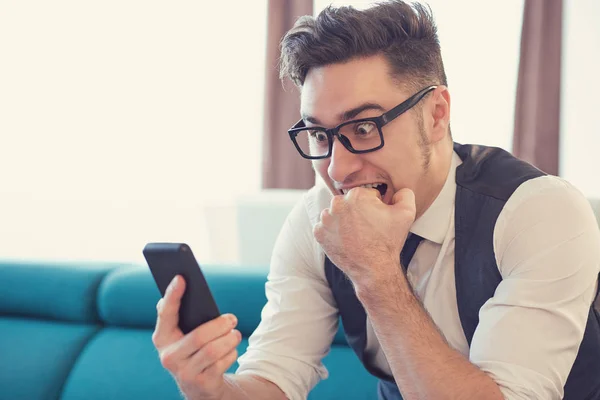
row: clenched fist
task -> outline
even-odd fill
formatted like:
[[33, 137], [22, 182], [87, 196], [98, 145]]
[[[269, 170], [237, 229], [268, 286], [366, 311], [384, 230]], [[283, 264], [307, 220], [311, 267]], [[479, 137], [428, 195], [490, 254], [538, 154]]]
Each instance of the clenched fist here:
[[384, 279], [390, 268], [400, 268], [399, 256], [411, 226], [415, 219], [416, 210], [414, 193], [409, 189], [401, 189], [394, 194], [391, 206], [383, 203], [379, 191], [371, 188], [355, 187], [345, 195], [337, 195], [332, 199], [330, 207], [322, 211], [319, 223], [315, 225], [313, 232], [315, 239], [319, 242], [328, 258], [349, 277], [354, 283], [378, 281]]

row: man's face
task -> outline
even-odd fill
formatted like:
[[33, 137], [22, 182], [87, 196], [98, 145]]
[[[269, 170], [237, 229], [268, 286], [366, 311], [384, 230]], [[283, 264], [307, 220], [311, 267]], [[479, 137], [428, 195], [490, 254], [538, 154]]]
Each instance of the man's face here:
[[[385, 184], [378, 187], [384, 188], [383, 201], [387, 204], [391, 204], [394, 193], [403, 188], [410, 188], [415, 192], [417, 204], [426, 192], [431, 154], [429, 135], [421, 114], [428, 109], [413, 108], [387, 124], [382, 129], [385, 144], [383, 148], [370, 153], [354, 154], [347, 150], [337, 138], [334, 139], [331, 158], [313, 161], [313, 167], [330, 189], [334, 195], [341, 194], [351, 188], [367, 184]], [[354, 60], [343, 64], [334, 64], [309, 70], [302, 89], [301, 100], [301, 113], [307, 126], [321, 126], [330, 128], [344, 122], [342, 115], [351, 110], [361, 109], [364, 104], [373, 105], [354, 115], [352, 119], [376, 117], [391, 109], [414, 94], [403, 89], [392, 80], [388, 71], [388, 64], [382, 55]], [[420, 104], [426, 102], [430, 96], [426, 96]]]

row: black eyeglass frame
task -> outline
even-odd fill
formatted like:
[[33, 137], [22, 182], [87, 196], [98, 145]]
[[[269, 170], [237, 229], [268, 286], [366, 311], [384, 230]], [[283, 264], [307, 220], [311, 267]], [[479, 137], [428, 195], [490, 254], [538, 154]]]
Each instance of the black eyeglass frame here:
[[[316, 126], [308, 128], [302, 119], [296, 123], [293, 127], [288, 130], [288, 133], [297, 150], [303, 158], [313, 160], [324, 159], [330, 157], [332, 153], [334, 137], [337, 137], [345, 148], [352, 153], [357, 154], [362, 154], [372, 152], [382, 148], [384, 145], [384, 139], [382, 131], [383, 126], [384, 126], [415, 106], [423, 97], [438, 87], [436, 84], [425, 88], [419, 91], [395, 107], [379, 116], [367, 118], [358, 119], [345, 122], [333, 128], [327, 128]], [[345, 136], [339, 133], [339, 130], [346, 125], [355, 124], [362, 122], [374, 122], [377, 127], [381, 142], [380, 145], [374, 148], [365, 150], [357, 150], [352, 147], [349, 139]], [[296, 139], [297, 135], [302, 131], [307, 129], [324, 132], [328, 136], [329, 146], [328, 151], [325, 155], [317, 156], [306, 155], [301, 149]]]

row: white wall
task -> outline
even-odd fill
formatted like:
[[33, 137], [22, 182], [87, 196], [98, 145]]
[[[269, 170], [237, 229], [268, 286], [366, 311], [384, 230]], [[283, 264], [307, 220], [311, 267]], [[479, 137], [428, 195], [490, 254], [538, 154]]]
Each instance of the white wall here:
[[182, 240], [192, 244], [199, 259], [209, 258], [203, 215], [203, 204], [230, 200], [236, 194], [260, 189], [260, 173], [266, 0], [224, 2], [112, 0], [98, 2], [67, 0], [5, 0], [0, 3], [0, 211], [0, 257], [140, 259], [144, 243], [156, 240]]

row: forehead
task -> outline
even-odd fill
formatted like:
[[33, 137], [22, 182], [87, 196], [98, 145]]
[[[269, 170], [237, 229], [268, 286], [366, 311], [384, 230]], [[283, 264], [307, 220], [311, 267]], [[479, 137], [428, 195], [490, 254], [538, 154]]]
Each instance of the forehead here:
[[383, 56], [375, 56], [366, 58], [356, 59], [343, 63], [327, 65], [309, 70], [302, 88], [301, 97], [301, 114], [316, 118], [324, 123], [336, 123], [335, 117], [345, 111], [356, 107], [367, 102], [379, 104], [385, 107], [394, 102], [402, 92], [399, 87], [390, 76], [388, 64]]

